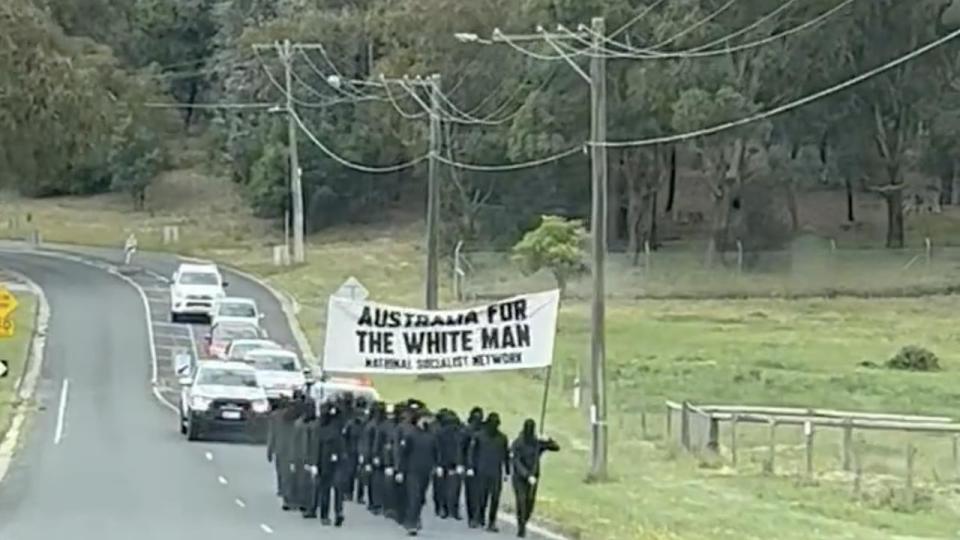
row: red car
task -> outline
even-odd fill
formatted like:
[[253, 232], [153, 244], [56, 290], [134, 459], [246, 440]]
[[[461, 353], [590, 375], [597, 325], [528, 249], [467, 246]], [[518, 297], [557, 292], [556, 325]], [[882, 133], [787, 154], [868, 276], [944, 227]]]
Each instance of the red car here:
[[227, 348], [230, 342], [235, 339], [260, 339], [265, 337], [264, 332], [255, 325], [241, 322], [230, 322], [224, 321], [213, 326], [205, 337], [204, 344], [204, 357], [223, 359]]

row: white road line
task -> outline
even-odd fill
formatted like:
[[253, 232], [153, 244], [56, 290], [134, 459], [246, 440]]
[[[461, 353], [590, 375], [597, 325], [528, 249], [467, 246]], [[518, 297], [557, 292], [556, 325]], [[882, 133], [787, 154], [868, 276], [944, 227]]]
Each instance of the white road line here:
[[62, 439], [69, 387], [69, 379], [64, 378], [60, 395], [60, 400], [58, 409], [58, 413], [54, 437], [54, 444], [58, 445]]
[[218, 476], [218, 482], [222, 485], [226, 485], [228, 484], [228, 480], [223, 476]]
[[261, 530], [262, 530], [267, 534], [273, 534], [273, 529], [267, 525], [261, 522], [260, 526]]
[[205, 457], [207, 461], [211, 461], [213, 460], [213, 456], [212, 452], [209, 452], [209, 451], [205, 453]]
[[242, 500], [238, 498], [234, 500], [235, 504], [241, 508], [245, 508], [247, 506], [246, 505], [243, 500]]

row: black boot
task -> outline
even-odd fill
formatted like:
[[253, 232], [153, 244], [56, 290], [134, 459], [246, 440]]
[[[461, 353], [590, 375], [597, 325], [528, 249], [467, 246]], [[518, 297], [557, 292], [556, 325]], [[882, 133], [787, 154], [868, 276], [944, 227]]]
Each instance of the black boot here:
[[321, 525], [326, 526], [330, 526], [331, 524], [331, 522], [329, 518], [323, 517], [325, 518], [321, 518], [320, 523], [321, 521]]
[[344, 521], [344, 517], [342, 515], [336, 517], [334, 522], [334, 526], [336, 527], [340, 527], [343, 525]]

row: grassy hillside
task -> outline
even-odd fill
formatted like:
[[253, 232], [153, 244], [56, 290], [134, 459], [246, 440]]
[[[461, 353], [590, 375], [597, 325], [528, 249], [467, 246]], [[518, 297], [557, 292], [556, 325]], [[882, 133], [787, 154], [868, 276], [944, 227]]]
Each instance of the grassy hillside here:
[[[584, 485], [589, 439], [584, 418], [569, 405], [574, 368], [588, 350], [589, 305], [575, 299], [565, 303], [560, 316], [555, 368], [546, 428], [565, 447], [562, 453], [548, 457], [538, 513], [574, 536], [602, 540], [680, 538], [688, 539], [941, 538], [955, 534], [960, 504], [951, 486], [956, 477], [948, 438], [918, 437], [911, 439], [917, 448], [919, 508], [905, 512], [898, 502], [902, 490], [904, 435], [871, 432], [857, 438], [866, 475], [862, 492], [853, 497], [851, 477], [839, 472], [838, 434], [818, 431], [816, 450], [817, 486], [804, 486], [795, 479], [802, 459], [800, 432], [781, 430], [776, 476], [763, 475], [765, 430], [743, 429], [739, 434], [741, 458], [737, 469], [730, 469], [724, 432], [721, 463], [703, 463], [678, 453], [663, 440], [663, 400], [831, 407], [871, 411], [952, 414], [960, 378], [960, 358], [953, 318], [959, 304], [952, 295], [917, 299], [845, 299], [702, 301], [611, 299], [608, 320], [612, 484]], [[295, 268], [273, 268], [268, 247], [278, 239], [260, 235], [266, 225], [248, 217], [226, 183], [183, 176], [168, 178], [154, 194], [172, 194], [149, 215], [126, 212], [123, 199], [21, 201], [18, 206], [51, 240], [120, 245], [127, 230], [141, 230], [141, 245], [158, 245], [160, 224], [181, 223], [183, 243], [174, 248], [230, 262], [265, 276], [299, 300], [301, 322], [318, 347], [322, 340], [325, 298], [350, 274], [360, 278], [377, 300], [415, 305], [422, 302], [422, 229], [419, 223], [334, 229], [309, 239], [308, 264]], [[392, 399], [416, 394], [429, 403], [466, 409], [476, 403], [502, 413], [511, 436], [525, 416], [538, 416], [544, 382], [530, 373], [452, 377], [441, 383], [379, 377], [376, 384]], [[905, 374], [861, 367], [862, 362], [880, 363], [907, 344], [925, 345], [939, 354], [945, 371], [935, 374]], [[941, 276], [948, 283], [955, 268], [946, 264]], [[873, 261], [859, 267], [869, 277]], [[950, 230], [951, 216], [937, 223]], [[444, 287], [444, 302], [450, 304], [449, 287]]]

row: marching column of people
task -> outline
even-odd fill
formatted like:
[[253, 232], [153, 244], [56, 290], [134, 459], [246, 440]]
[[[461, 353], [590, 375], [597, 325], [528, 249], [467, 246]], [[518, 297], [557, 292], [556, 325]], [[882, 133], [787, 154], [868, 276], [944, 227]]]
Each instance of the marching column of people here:
[[353, 501], [373, 514], [393, 520], [412, 537], [423, 528], [422, 513], [431, 491], [434, 513], [441, 519], [466, 520], [468, 527], [497, 532], [497, 519], [503, 485], [509, 482], [514, 494], [519, 537], [523, 537], [534, 508], [540, 477], [540, 459], [545, 452], [560, 450], [555, 440], [538, 438], [535, 421], [527, 418], [519, 435], [511, 444], [500, 428], [500, 417], [495, 411], [485, 415], [479, 406], [470, 411], [465, 424], [450, 408], [431, 413], [423, 402], [413, 399], [391, 405], [382, 402], [370, 403], [345, 395], [319, 405], [299, 390], [291, 399], [281, 400], [270, 415], [267, 443], [267, 460], [275, 466], [276, 491], [284, 511], [299, 511], [305, 519], [320, 518], [321, 525], [345, 526], [344, 501]]

